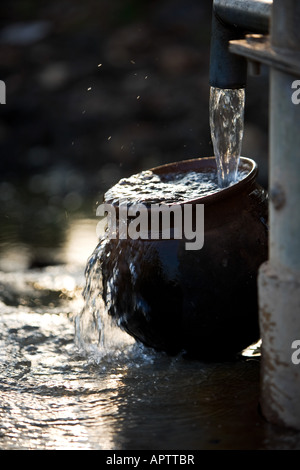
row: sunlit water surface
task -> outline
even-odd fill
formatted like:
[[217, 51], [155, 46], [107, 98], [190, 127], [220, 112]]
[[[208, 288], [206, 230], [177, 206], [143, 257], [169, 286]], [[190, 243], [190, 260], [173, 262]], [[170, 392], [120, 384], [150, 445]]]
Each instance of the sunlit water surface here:
[[[75, 321], [83, 307], [82, 290], [84, 286], [84, 270], [87, 256], [92, 252], [95, 245], [96, 220], [74, 222], [62, 248], [65, 254], [65, 264], [37, 269], [27, 269], [21, 257], [19, 268], [15, 260], [14, 269], [1, 269], [0, 279], [0, 449], [7, 449], [174, 449], [215, 449], [300, 448], [300, 435], [275, 428], [261, 418], [258, 408], [259, 380], [259, 357], [253, 352], [235, 362], [210, 364], [187, 360], [183, 355], [171, 358], [140, 346], [123, 334], [117, 339], [113, 329], [107, 332], [105, 345], [91, 342], [90, 348], [78, 343], [75, 333]], [[2, 252], [2, 260], [6, 267], [10, 264]]]

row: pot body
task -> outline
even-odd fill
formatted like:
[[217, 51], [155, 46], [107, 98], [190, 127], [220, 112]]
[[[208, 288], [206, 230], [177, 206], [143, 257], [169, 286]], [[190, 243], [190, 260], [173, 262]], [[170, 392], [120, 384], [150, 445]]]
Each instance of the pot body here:
[[[213, 195], [188, 202], [194, 204], [204, 204], [204, 246], [198, 250], [186, 250], [186, 239], [155, 240], [139, 239], [106, 239], [100, 257], [103, 288], [103, 298], [109, 313], [122, 329], [147, 346], [172, 354], [185, 350], [191, 356], [207, 360], [229, 358], [259, 339], [257, 288], [257, 273], [259, 267], [268, 257], [267, 194], [255, 181], [256, 165], [252, 160], [243, 159], [244, 164], [249, 164], [250, 176], [233, 186]], [[181, 171], [214, 165], [214, 159], [198, 159], [174, 164]], [[173, 171], [172, 164], [152, 170], [159, 172]]]

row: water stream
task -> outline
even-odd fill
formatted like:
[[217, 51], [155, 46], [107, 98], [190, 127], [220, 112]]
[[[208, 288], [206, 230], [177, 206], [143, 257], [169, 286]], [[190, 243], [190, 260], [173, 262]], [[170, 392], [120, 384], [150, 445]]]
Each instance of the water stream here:
[[211, 87], [210, 94], [209, 115], [212, 141], [218, 170], [218, 182], [220, 187], [225, 187], [236, 181], [238, 167], [242, 144], [244, 125], [245, 89], [223, 89]]

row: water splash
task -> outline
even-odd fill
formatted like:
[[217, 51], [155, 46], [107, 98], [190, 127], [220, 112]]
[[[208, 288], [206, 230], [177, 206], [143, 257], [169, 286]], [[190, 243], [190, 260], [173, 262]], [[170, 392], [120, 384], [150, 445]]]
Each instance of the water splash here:
[[211, 134], [218, 172], [218, 182], [220, 187], [226, 187], [235, 182], [237, 178], [237, 173], [242, 144], [244, 125], [245, 89], [223, 89], [211, 87], [210, 92], [209, 117], [210, 121]]
[[101, 261], [101, 257], [108, 239], [103, 237], [88, 260], [85, 272], [86, 281], [83, 293], [84, 301], [84, 306], [80, 314], [76, 317], [75, 322], [76, 344], [80, 351], [84, 354], [88, 356], [90, 360], [98, 362], [102, 360], [105, 356], [114, 356], [125, 353], [126, 349], [135, 343], [134, 339], [121, 330], [114, 320], [108, 314], [108, 306], [104, 304], [103, 295]]

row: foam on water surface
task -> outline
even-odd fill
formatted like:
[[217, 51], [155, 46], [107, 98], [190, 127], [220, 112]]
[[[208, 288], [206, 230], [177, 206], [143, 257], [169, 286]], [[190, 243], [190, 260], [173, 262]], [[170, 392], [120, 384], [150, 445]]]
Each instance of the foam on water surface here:
[[[115, 204], [121, 200], [125, 200], [130, 203], [170, 203], [183, 202], [207, 196], [222, 190], [219, 185], [217, 172], [212, 170], [204, 171], [194, 171], [179, 173], [172, 172], [162, 175], [160, 175], [150, 170], [146, 170], [126, 178], [121, 179], [118, 183], [106, 192], [104, 199]], [[248, 169], [241, 169], [237, 174], [236, 179], [231, 184], [241, 180], [247, 175]]]

